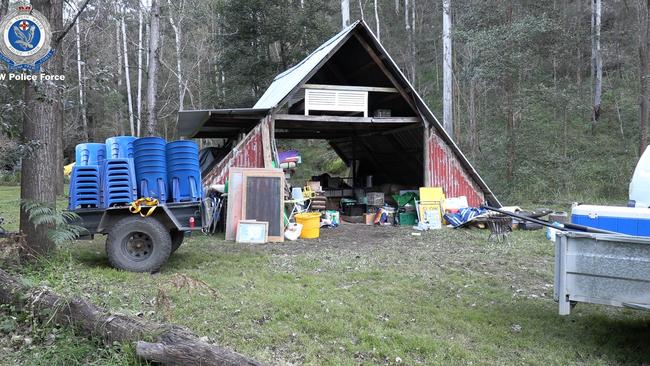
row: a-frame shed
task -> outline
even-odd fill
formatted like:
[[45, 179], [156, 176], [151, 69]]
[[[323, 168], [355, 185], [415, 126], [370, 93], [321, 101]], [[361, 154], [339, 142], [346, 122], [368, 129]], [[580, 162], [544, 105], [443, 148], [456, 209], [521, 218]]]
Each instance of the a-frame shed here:
[[223, 183], [231, 166], [252, 167], [269, 167], [278, 154], [275, 150], [275, 139], [324, 139], [340, 157], [354, 169], [358, 176], [372, 175], [377, 184], [388, 183], [414, 187], [425, 186], [441, 186], [448, 197], [466, 196], [471, 205], [476, 206], [484, 202], [500, 207], [499, 201], [448, 134], [383, 47], [363, 21], [358, 21], [337, 34], [295, 66], [277, 76], [264, 94], [251, 109], [185, 111], [179, 112], [179, 131], [181, 135], [196, 138], [226, 138], [238, 141], [233, 150], [204, 177], [204, 184]]

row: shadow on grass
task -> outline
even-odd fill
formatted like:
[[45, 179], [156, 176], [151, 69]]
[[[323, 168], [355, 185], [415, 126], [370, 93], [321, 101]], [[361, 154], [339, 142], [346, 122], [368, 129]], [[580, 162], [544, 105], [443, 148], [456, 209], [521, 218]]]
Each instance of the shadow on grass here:
[[556, 345], [572, 345], [571, 349], [566, 351], [574, 352], [576, 361], [589, 362], [595, 359], [604, 360], [608, 363], [619, 364], [647, 364], [650, 360], [650, 317], [647, 312], [590, 304], [580, 304], [573, 310], [571, 315], [561, 317], [558, 313], [557, 303], [549, 299], [542, 300], [538, 299], [508, 304], [500, 308], [493, 316], [507, 322], [518, 322], [522, 327], [522, 336], [528, 338], [539, 345], [549, 347], [551, 352]]

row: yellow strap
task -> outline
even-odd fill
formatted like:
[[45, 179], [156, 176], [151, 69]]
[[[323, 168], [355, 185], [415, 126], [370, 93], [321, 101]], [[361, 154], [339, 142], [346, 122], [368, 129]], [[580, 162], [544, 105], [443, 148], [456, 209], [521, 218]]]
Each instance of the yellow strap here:
[[[135, 214], [139, 212], [142, 217], [147, 217], [151, 215], [155, 210], [158, 205], [158, 200], [150, 197], [142, 198], [136, 200], [132, 202], [129, 208], [130, 212]], [[142, 211], [142, 206], [150, 207], [145, 215]]]

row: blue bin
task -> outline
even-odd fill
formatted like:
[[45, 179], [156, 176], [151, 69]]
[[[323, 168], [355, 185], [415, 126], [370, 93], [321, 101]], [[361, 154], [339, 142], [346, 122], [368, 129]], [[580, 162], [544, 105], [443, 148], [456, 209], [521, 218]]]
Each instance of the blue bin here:
[[137, 139], [132, 136], [117, 136], [106, 139], [105, 143], [106, 149], [106, 157], [109, 159], [122, 159], [133, 158], [133, 141]]
[[76, 157], [75, 166], [85, 166], [92, 165], [99, 166], [106, 157], [106, 148], [104, 144], [100, 143], [84, 143], [76, 145], [75, 152]]
[[203, 195], [201, 180], [199, 161], [199, 152], [198, 145], [192, 141], [175, 141], [167, 144], [166, 148], [167, 162], [167, 173], [171, 199], [173, 202], [192, 201], [199, 201]]
[[162, 203], [166, 203], [168, 188], [167, 183], [166, 142], [163, 138], [157, 137], [146, 137], [137, 139], [133, 142], [135, 170], [138, 195], [140, 197], [150, 197], [158, 199]]

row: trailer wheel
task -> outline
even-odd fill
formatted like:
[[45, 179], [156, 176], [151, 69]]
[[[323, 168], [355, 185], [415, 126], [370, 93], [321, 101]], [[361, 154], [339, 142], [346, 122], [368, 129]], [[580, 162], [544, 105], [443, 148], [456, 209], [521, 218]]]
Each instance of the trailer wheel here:
[[171, 253], [172, 243], [169, 231], [160, 222], [153, 218], [145, 218], [135, 215], [125, 217], [115, 223], [108, 233], [106, 244], [106, 250], [110, 264], [115, 268], [135, 272], [155, 272], [167, 261]]
[[171, 230], [170, 233], [172, 246], [171, 249], [171, 253], [173, 253], [180, 247], [183, 242], [185, 236], [185, 232], [177, 230]]

